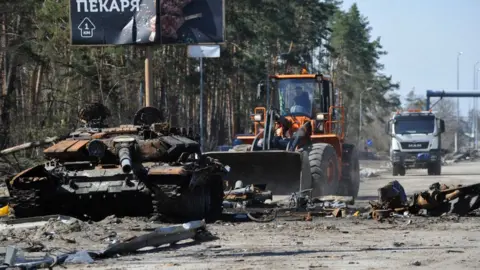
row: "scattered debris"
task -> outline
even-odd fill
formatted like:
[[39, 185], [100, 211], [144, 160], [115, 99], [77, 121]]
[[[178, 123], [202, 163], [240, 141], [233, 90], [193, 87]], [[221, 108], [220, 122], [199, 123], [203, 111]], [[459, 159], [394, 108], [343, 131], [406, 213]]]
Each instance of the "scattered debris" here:
[[242, 181], [236, 181], [234, 189], [224, 192], [224, 200], [223, 204], [224, 208], [224, 213], [232, 215], [235, 220], [239, 221], [247, 219], [258, 222], [270, 222], [276, 218], [276, 211], [275, 209], [276, 205], [271, 203], [272, 199], [272, 192], [266, 190], [266, 185], [247, 185], [245, 188]]
[[393, 245], [395, 247], [400, 247], [406, 245], [404, 243], [398, 242], [394, 242]]
[[272, 198], [272, 192], [266, 190], [266, 185], [248, 185], [244, 188], [242, 181], [237, 181], [234, 189], [224, 192], [224, 201], [223, 205], [227, 208], [232, 208], [239, 205], [234, 204], [240, 204], [243, 206], [258, 206], [266, 203], [267, 199], [271, 202]]
[[381, 174], [380, 173], [384, 171], [384, 170], [379, 169], [365, 168], [361, 168], [360, 171], [360, 177], [363, 178], [370, 178], [377, 177]]
[[78, 264], [87, 264], [95, 262], [87, 251], [82, 250], [75, 253], [67, 255], [69, 256], [65, 259], [65, 263]]
[[354, 209], [348, 209], [346, 205], [354, 205], [354, 199], [350, 196], [335, 196], [331, 195], [311, 198], [311, 189], [305, 190], [291, 194], [290, 198], [280, 201], [272, 202], [272, 193], [266, 190], [266, 185], [250, 185], [243, 187], [242, 181], [237, 181], [234, 189], [225, 192], [224, 203], [224, 214], [230, 214], [237, 221], [249, 220], [257, 222], [269, 222], [279, 218], [294, 218], [306, 221], [312, 221], [312, 216], [346, 217], [355, 213]]
[[421, 262], [417, 261], [414, 262], [410, 265], [417, 266], [421, 266]]
[[58, 256], [50, 255], [46, 255], [42, 258], [34, 258], [26, 259], [22, 251], [17, 248], [13, 246], [8, 246], [6, 252], [5, 258], [4, 260], [4, 264], [11, 267], [16, 267], [22, 269], [32, 269], [47, 268], [51, 268], [56, 265], [63, 263], [68, 256], [69, 255], [65, 254]]
[[[215, 239], [210, 235], [206, 229], [206, 224], [204, 220], [201, 221], [194, 221], [178, 225], [166, 227], [156, 228], [153, 232], [138, 236], [134, 236], [124, 241], [120, 241], [109, 244], [105, 250], [96, 252], [83, 250], [73, 251], [56, 255], [52, 255], [45, 249], [45, 245], [37, 241], [29, 243], [29, 247], [21, 248], [14, 246], [7, 246], [4, 264], [11, 267], [17, 267], [23, 269], [51, 268], [55, 265], [62, 264], [88, 264], [92, 263], [96, 260], [112, 257], [118, 255], [132, 254], [145, 248], [150, 247], [157, 248], [163, 245], [170, 244], [174, 244], [184, 240], [191, 239], [198, 242]], [[62, 232], [82, 230], [87, 231], [82, 222], [76, 219], [72, 219], [67, 222], [57, 219], [50, 219], [41, 229], [37, 231], [37, 234], [51, 230], [53, 234]], [[44, 251], [48, 253], [45, 256], [40, 258], [25, 258], [24, 252], [37, 252]]]
[[157, 228], [154, 232], [133, 238], [123, 242], [111, 245], [99, 255], [102, 257], [110, 257], [114, 255], [132, 253], [146, 247], [158, 247], [162, 245], [176, 243], [180, 241], [192, 238], [193, 240], [199, 231], [206, 229], [205, 221], [193, 221], [181, 225], [171, 226], [172, 227]]
[[430, 186], [429, 190], [415, 194], [411, 198], [407, 199], [405, 191], [398, 181], [393, 181], [379, 189], [379, 200], [370, 202], [372, 208], [371, 213], [371, 217], [377, 220], [382, 220], [388, 217], [407, 217], [412, 214], [416, 215], [439, 216], [447, 214], [455, 214], [460, 216], [464, 216], [480, 208], [480, 184], [476, 184], [467, 186], [449, 186], [439, 183], [435, 183]]

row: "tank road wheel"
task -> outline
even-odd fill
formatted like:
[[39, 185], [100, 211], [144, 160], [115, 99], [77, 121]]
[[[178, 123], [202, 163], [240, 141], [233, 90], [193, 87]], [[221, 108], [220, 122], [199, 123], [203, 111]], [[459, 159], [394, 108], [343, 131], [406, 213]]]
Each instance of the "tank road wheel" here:
[[215, 176], [217, 175], [211, 177], [207, 185], [199, 185], [191, 189], [188, 186], [184, 187], [179, 196], [174, 196], [167, 199], [165, 195], [169, 191], [156, 191], [162, 193], [154, 195], [154, 204], [155, 214], [165, 218], [170, 222], [185, 222], [205, 219], [205, 221], [209, 223], [218, 220], [221, 216], [222, 212], [224, 191], [223, 190], [223, 182], [221, 176]]
[[315, 197], [327, 195], [338, 195], [340, 189], [338, 173], [339, 166], [336, 151], [330, 144], [319, 143], [317, 144], [313, 144], [309, 154], [309, 160], [313, 191], [311, 195]]
[[360, 183], [360, 174], [359, 163], [358, 152], [354, 145], [350, 144], [343, 144], [342, 167], [342, 176], [341, 183], [343, 187], [344, 195], [351, 196], [355, 199], [358, 195]]
[[176, 208], [178, 209], [182, 209], [182, 216], [188, 220], [198, 220], [205, 219], [206, 222], [214, 222], [220, 218], [222, 213], [223, 199], [224, 194], [222, 178], [219, 176], [213, 176], [210, 180], [208, 185], [197, 186], [190, 191], [185, 193], [182, 196], [182, 208]]

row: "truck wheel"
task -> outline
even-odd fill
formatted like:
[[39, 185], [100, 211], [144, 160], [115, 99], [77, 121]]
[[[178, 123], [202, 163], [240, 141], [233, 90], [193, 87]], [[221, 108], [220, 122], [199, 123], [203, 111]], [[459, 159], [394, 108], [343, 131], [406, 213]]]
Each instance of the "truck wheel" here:
[[315, 197], [329, 195], [340, 195], [339, 174], [339, 166], [336, 151], [332, 145], [323, 143], [319, 143], [317, 144], [313, 144], [309, 152], [309, 157], [310, 169], [312, 180], [312, 189], [313, 187], [312, 196]]
[[428, 176], [429, 175], [434, 175], [433, 169], [434, 165], [432, 164], [428, 164], [427, 169]]
[[394, 176], [398, 176], [398, 167], [397, 166], [393, 166], [392, 171], [392, 175]]
[[347, 196], [351, 196], [355, 199], [358, 195], [360, 183], [360, 172], [359, 165], [358, 152], [354, 145], [350, 144], [344, 144], [342, 148], [343, 149], [342, 160], [342, 176], [341, 183], [343, 187], [343, 193]]
[[437, 162], [433, 164], [431, 165], [433, 165], [432, 168], [432, 173], [435, 175], [441, 175], [441, 169], [442, 165], [441, 162]]

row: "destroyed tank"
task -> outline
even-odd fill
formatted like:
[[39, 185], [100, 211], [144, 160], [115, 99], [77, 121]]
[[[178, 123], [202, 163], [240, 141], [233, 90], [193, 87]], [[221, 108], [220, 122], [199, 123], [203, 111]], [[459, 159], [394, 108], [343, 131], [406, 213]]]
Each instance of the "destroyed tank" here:
[[202, 219], [213, 221], [219, 217], [222, 211], [223, 193], [223, 175], [227, 172], [226, 167], [212, 158], [202, 155], [197, 136], [183, 129], [170, 128], [167, 123], [161, 123], [161, 112], [153, 107], [145, 107], [137, 112], [132, 125], [122, 125], [118, 127], [109, 128], [103, 124], [109, 113], [107, 108], [100, 104], [92, 104], [81, 111], [80, 118], [86, 125], [44, 150], [44, 155], [48, 162], [29, 168], [6, 181], [11, 198], [10, 205], [16, 217], [26, 217], [59, 214], [72, 216], [84, 219], [99, 220], [109, 215], [124, 216], [150, 216], [179, 221]]

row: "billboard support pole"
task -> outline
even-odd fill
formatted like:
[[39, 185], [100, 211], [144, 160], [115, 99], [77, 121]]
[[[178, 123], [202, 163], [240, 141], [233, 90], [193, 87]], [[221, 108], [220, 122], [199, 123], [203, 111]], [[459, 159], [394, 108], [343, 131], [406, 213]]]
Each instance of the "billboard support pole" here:
[[200, 73], [200, 124], [200, 145], [202, 153], [204, 150], [204, 122], [203, 124], [204, 116], [204, 111], [203, 107], [204, 103], [204, 89], [203, 70], [203, 57], [200, 57], [200, 65], [199, 69]]
[[204, 144], [205, 138], [204, 110], [204, 67], [203, 58], [216, 58], [220, 57], [220, 45], [189, 45], [187, 52], [188, 57], [195, 58], [199, 60], [199, 66], [198, 70], [200, 74], [200, 106], [199, 110], [200, 110], [199, 114], [200, 134], [200, 148], [202, 152], [206, 149]]
[[147, 107], [151, 106], [151, 95], [153, 86], [152, 67], [152, 50], [151, 46], [146, 46], [145, 64], [145, 106]]

